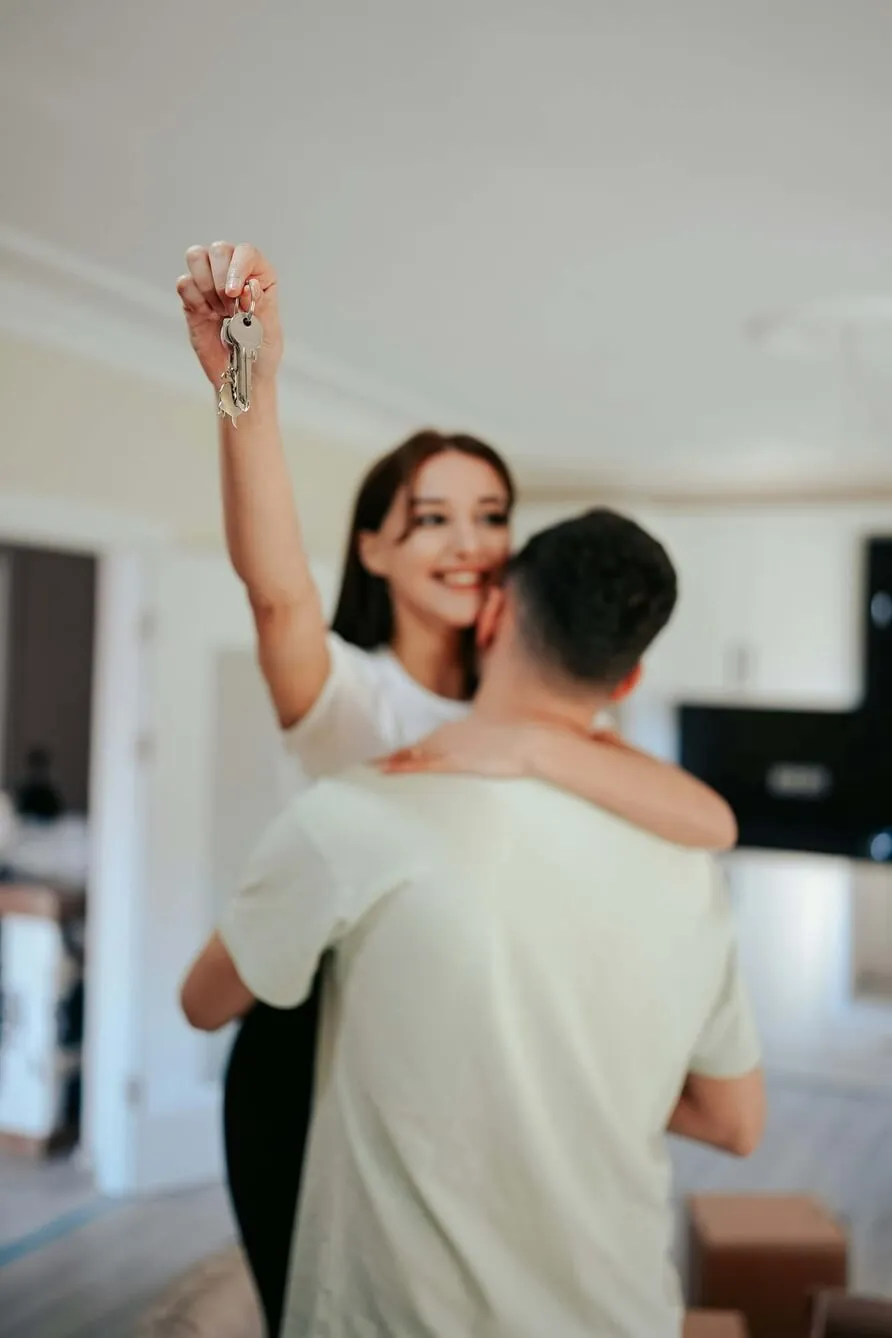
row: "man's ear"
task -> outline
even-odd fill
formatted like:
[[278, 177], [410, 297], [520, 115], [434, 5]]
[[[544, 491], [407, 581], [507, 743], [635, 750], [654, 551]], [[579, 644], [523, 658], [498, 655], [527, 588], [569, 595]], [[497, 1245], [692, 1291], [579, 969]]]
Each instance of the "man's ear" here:
[[610, 701], [618, 703], [627, 698], [640, 684], [643, 674], [643, 668], [640, 662], [619, 684], [614, 687], [610, 694]]
[[506, 605], [506, 591], [500, 587], [493, 587], [488, 591], [479, 615], [476, 626], [476, 643], [478, 650], [486, 652], [491, 646], [505, 613]]
[[360, 561], [367, 571], [373, 575], [386, 578], [388, 574], [385, 550], [380, 534], [375, 531], [361, 531], [357, 537], [357, 551]]

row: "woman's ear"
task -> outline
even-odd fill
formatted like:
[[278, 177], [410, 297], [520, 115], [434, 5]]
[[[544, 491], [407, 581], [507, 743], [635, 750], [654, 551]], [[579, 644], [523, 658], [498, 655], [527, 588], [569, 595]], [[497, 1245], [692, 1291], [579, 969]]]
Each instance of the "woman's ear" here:
[[381, 535], [375, 531], [360, 531], [357, 537], [357, 552], [359, 559], [363, 566], [371, 575], [386, 578], [388, 574], [385, 548], [381, 541]]
[[640, 684], [643, 674], [643, 668], [640, 662], [610, 693], [610, 700], [614, 702], [620, 702], [629, 696]]

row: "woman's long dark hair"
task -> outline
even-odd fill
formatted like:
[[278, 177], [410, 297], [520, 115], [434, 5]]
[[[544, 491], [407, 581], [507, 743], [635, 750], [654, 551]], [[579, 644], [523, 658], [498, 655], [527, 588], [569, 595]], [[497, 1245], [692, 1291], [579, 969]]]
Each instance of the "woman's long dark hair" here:
[[[411, 488], [418, 471], [427, 460], [446, 451], [455, 451], [486, 462], [500, 477], [507, 488], [509, 512], [515, 500], [515, 486], [508, 466], [494, 449], [476, 438], [462, 434], [448, 435], [432, 430], [424, 430], [414, 435], [374, 464], [361, 483], [351, 519], [340, 591], [331, 629], [346, 641], [366, 650], [373, 650], [390, 644], [394, 631], [393, 607], [387, 581], [369, 572], [360, 559], [360, 534], [379, 530], [401, 487]], [[472, 627], [463, 639], [463, 659], [466, 671], [466, 691], [471, 696], [476, 682], [474, 663], [474, 631]]]

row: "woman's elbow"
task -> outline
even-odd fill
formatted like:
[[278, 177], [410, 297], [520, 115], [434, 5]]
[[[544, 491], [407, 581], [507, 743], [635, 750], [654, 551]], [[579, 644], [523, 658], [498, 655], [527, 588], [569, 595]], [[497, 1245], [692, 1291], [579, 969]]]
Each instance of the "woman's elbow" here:
[[761, 1144], [765, 1128], [754, 1122], [749, 1125], [742, 1125], [731, 1133], [725, 1144], [726, 1150], [732, 1155], [739, 1158], [748, 1158], [756, 1152]]
[[728, 803], [719, 795], [715, 794], [715, 809], [710, 841], [709, 848], [716, 853], [723, 853], [731, 850], [736, 846], [739, 835], [738, 823], [734, 812]]
[[220, 1029], [225, 1023], [215, 1013], [208, 1000], [204, 998], [191, 979], [187, 977], [182, 986], [180, 992], [180, 1007], [187, 1021], [192, 1028], [206, 1032], [213, 1032]]
[[758, 1149], [764, 1137], [767, 1116], [764, 1093], [760, 1093], [757, 1099], [753, 1100], [749, 1108], [741, 1111], [729, 1130], [725, 1143], [726, 1150], [736, 1157], [745, 1158], [752, 1156]]

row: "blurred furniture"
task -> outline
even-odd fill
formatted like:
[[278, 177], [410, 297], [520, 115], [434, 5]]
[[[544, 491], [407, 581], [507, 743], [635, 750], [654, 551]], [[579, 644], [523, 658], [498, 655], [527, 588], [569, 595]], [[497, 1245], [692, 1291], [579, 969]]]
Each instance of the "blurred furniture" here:
[[711, 1310], [694, 1310], [686, 1313], [682, 1338], [748, 1338], [749, 1332], [744, 1318], [739, 1312]]
[[821, 1292], [815, 1299], [813, 1311], [810, 1338], [892, 1338], [892, 1301], [847, 1295], [841, 1292]]
[[81, 1052], [83, 1024], [83, 939], [85, 900], [83, 891], [41, 883], [0, 883], [0, 1150], [37, 1155], [75, 1142], [79, 1129]]
[[699, 1195], [689, 1198], [689, 1247], [688, 1304], [693, 1308], [735, 1310], [745, 1317], [751, 1338], [809, 1338], [811, 1302], [816, 1291], [847, 1286], [847, 1243], [843, 1232], [821, 1203], [807, 1196]]

